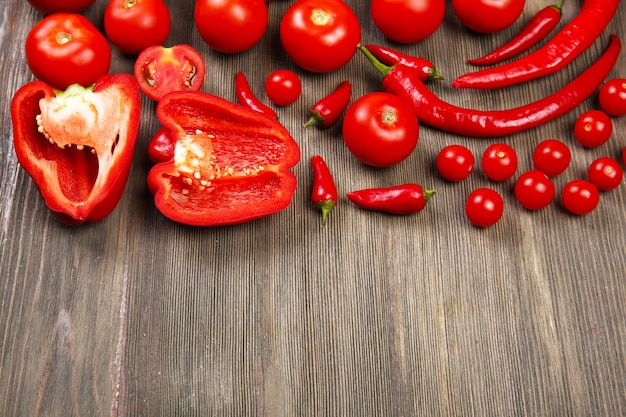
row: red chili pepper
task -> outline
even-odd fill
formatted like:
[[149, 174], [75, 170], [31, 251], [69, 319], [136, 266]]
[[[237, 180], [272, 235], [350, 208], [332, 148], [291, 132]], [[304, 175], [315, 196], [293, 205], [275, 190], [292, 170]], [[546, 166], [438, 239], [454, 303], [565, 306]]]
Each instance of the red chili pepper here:
[[314, 178], [312, 194], [312, 201], [318, 210], [322, 210], [322, 227], [324, 227], [330, 212], [334, 209], [338, 202], [338, 192], [332, 175], [322, 156], [316, 155], [311, 158], [311, 162]]
[[444, 78], [436, 69], [433, 63], [426, 59], [409, 55], [395, 50], [377, 45], [369, 44], [365, 46], [378, 60], [387, 65], [392, 66], [398, 64], [402, 64], [414, 70], [422, 81], [444, 80]]
[[338, 120], [347, 107], [350, 101], [352, 90], [351, 84], [347, 81], [342, 81], [336, 89], [313, 105], [310, 110], [310, 118], [303, 126], [305, 128], [312, 125], [316, 125], [325, 128], [330, 126]]
[[543, 39], [557, 26], [561, 19], [563, 0], [560, 0], [557, 4], [546, 6], [535, 14], [516, 36], [498, 48], [480, 58], [467, 60], [468, 63], [479, 66], [490, 65], [495, 64], [516, 56], [526, 51]]
[[35, 182], [49, 208], [62, 222], [71, 225], [100, 221], [110, 214], [118, 204], [126, 184], [130, 170], [140, 121], [141, 101], [136, 80], [128, 74], [102, 76], [92, 87], [85, 88], [77, 84], [69, 86], [64, 92], [56, 91], [43, 81], [34, 81], [23, 86], [14, 95], [11, 107], [14, 146], [18, 160]]
[[278, 118], [277, 113], [270, 107], [261, 102], [254, 94], [243, 72], [239, 71], [236, 76], [235, 85], [235, 90], [237, 99], [240, 104], [246, 106], [255, 111], [266, 115], [273, 118]]
[[430, 198], [435, 194], [435, 190], [424, 190], [420, 185], [409, 183], [390, 187], [364, 189], [347, 193], [347, 198], [352, 202], [361, 208], [378, 211], [382, 211], [393, 214], [404, 215], [414, 214], [423, 210]]
[[[300, 149], [287, 130], [276, 119], [270, 118], [248, 108], [207, 93], [189, 91], [168, 93], [159, 102], [156, 109], [157, 116], [163, 127], [153, 139], [160, 141], [160, 146], [147, 146], [154, 152], [163, 151], [164, 155], [156, 160], [166, 161], [154, 165], [148, 173], [148, 187], [153, 194], [156, 207], [167, 217], [176, 222], [197, 226], [227, 225], [245, 222], [275, 213], [289, 206], [298, 182], [291, 169], [300, 160]], [[168, 140], [172, 142], [174, 149], [167, 144]]]
[[505, 136], [536, 127], [568, 112], [592, 95], [610, 72], [617, 60], [621, 49], [621, 41], [614, 35], [610, 35], [610, 45], [601, 56], [586, 70], [575, 79], [552, 95], [526, 105], [505, 110], [488, 111], [462, 108], [443, 101], [428, 89], [410, 69], [401, 65], [389, 67], [377, 61], [366, 49], [360, 48], [384, 76], [383, 87], [386, 91], [398, 96], [411, 105], [419, 121], [441, 130], [462, 135], [480, 137], [490, 137]]
[[466, 74], [461, 76], [452, 82], [453, 86], [459, 88], [468, 88], [487, 89], [505, 87], [552, 74], [566, 66], [584, 51], [589, 48], [603, 31], [615, 14], [619, 0], [586, 0], [579, 14], [566, 25], [548, 42], [538, 49], [518, 59], [506, 64]]

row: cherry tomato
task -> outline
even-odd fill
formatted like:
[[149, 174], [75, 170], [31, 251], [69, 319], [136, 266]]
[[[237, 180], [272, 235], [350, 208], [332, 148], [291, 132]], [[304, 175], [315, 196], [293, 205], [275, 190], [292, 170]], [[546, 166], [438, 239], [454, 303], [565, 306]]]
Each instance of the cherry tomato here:
[[471, 30], [482, 33], [493, 33], [501, 31], [509, 27], [518, 19], [522, 12], [525, 4], [525, 0], [452, 0], [453, 9], [456, 15], [462, 24]]
[[615, 78], [609, 80], [602, 85], [599, 91], [598, 97], [600, 108], [609, 115], [614, 116], [621, 116], [626, 114], [626, 78]]
[[466, 202], [465, 209], [466, 215], [470, 222], [479, 227], [488, 227], [497, 223], [502, 217], [504, 210], [504, 203], [502, 198], [498, 192], [489, 188], [480, 188], [473, 191], [469, 196]]
[[532, 157], [535, 168], [547, 175], [553, 177], [558, 175], [565, 171], [569, 165], [571, 160], [571, 153], [569, 147], [564, 143], [555, 139], [548, 139], [541, 142], [536, 146]]
[[588, 168], [588, 180], [592, 183], [600, 190], [612, 190], [621, 184], [623, 177], [623, 171], [619, 164], [615, 159], [608, 157], [602, 157], [593, 161]]
[[588, 181], [578, 179], [571, 181], [564, 186], [561, 193], [562, 202], [566, 210], [574, 214], [583, 215], [592, 212], [598, 205], [600, 197], [599, 191], [595, 185]]
[[590, 148], [596, 147], [601, 145], [608, 141], [612, 134], [613, 129], [611, 120], [607, 114], [599, 110], [590, 110], [581, 114], [577, 119], [574, 126], [574, 135], [578, 142], [584, 146]]
[[151, 99], [158, 101], [167, 93], [173, 91], [198, 91], [203, 83], [206, 71], [204, 60], [198, 51], [189, 45], [181, 44], [170, 47], [165, 47], [157, 45], [146, 48], [140, 53], [134, 65], [134, 75], [142, 92]]
[[25, 44], [25, 50], [27, 62], [34, 75], [39, 79], [58, 89], [63, 90], [71, 84], [77, 83], [85, 87], [89, 86], [102, 76], [108, 73], [111, 61], [111, 52], [110, 47], [106, 39], [88, 19], [81, 15], [68, 13], [57, 13], [45, 17], [32, 28], [27, 37]]
[[396, 164], [408, 157], [414, 149], [418, 141], [419, 131], [418, 121], [410, 106], [401, 99], [388, 93], [382, 92], [374, 92], [363, 95], [352, 103], [345, 113], [342, 127], [343, 137], [346, 145], [353, 155], [365, 164], [377, 167], [386, 167]]
[[471, 150], [461, 145], [454, 144], [444, 147], [438, 154], [436, 160], [436, 167], [441, 176], [448, 181], [456, 182], [461, 181], [467, 178], [473, 170], [475, 161]]
[[443, 20], [445, 12], [445, 0], [371, 0], [371, 14], [374, 22], [378, 29], [388, 38], [396, 42], [409, 44], [418, 42], [425, 39], [434, 33], [441, 24]]
[[104, 30], [111, 43], [125, 53], [133, 55], [137, 55], [147, 47], [155, 45], [162, 45], [168, 38], [171, 27], [171, 17], [167, 5], [161, 0], [110, 0], [104, 12]]
[[67, 13], [75, 13], [82, 12], [95, 2], [95, 0], [27, 0], [34, 7], [45, 14], [49, 14], [62, 12]]
[[481, 162], [483, 171], [488, 178], [494, 181], [504, 181], [512, 177], [517, 169], [518, 163], [518, 158], [514, 149], [509, 145], [502, 143], [496, 143], [488, 147], [483, 154]]
[[361, 38], [361, 30], [359, 20], [348, 4], [343, 1], [331, 0], [298, 0], [290, 6], [284, 14], [280, 23], [280, 40], [288, 56], [299, 66], [311, 72], [324, 73], [336, 70], [342, 67], [354, 56]]
[[300, 96], [302, 89], [301, 82], [297, 74], [289, 70], [276, 70], [270, 74], [266, 80], [265, 86], [265, 90], [268, 97], [274, 104], [281, 106], [289, 105], [295, 102]]
[[555, 196], [555, 188], [553, 183], [547, 175], [540, 171], [536, 170], [531, 170], [525, 172], [517, 178], [514, 188], [514, 193], [517, 200], [522, 206], [530, 210], [539, 210], [549, 205], [553, 200]]
[[266, 3], [262, 0], [196, 0], [194, 14], [195, 24], [203, 40], [212, 48], [220, 52], [231, 54], [243, 52], [250, 49], [258, 43], [265, 34], [268, 24], [268, 12]]

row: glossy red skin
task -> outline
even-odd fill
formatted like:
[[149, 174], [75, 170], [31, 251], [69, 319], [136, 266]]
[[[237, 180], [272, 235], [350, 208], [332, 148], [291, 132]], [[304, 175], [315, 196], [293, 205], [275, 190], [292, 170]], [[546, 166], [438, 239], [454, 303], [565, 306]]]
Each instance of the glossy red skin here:
[[179, 44], [171, 47], [166, 47], [159, 45], [152, 46], [145, 49], [140, 53], [134, 65], [134, 75], [142, 92], [153, 100], [158, 101], [166, 94], [173, 91], [197, 91], [201, 89], [204, 81], [206, 70], [205, 62], [201, 54], [193, 47], [183, 44]]
[[480, 58], [467, 60], [467, 62], [477, 66], [492, 65], [514, 57], [526, 51], [542, 40], [559, 24], [562, 14], [562, 4], [558, 4], [545, 7], [535, 14], [527, 24], [512, 38], [507, 42]]
[[607, 142], [610, 138], [613, 132], [613, 128], [611, 120], [607, 114], [599, 110], [590, 110], [581, 114], [577, 119], [574, 125], [574, 136], [579, 143], [588, 148], [592, 148], [597, 147]]
[[522, 12], [525, 4], [525, 0], [452, 0], [452, 6], [456, 15], [462, 24], [468, 28], [476, 32], [489, 34], [501, 31], [509, 27], [518, 19]]
[[169, 130], [165, 128], [161, 128], [152, 138], [149, 143], [147, 149], [148, 157], [153, 164], [171, 161], [174, 158], [176, 141], [170, 137]]
[[377, 27], [386, 37], [395, 42], [409, 44], [416, 43], [427, 38], [435, 32], [439, 27], [443, 20], [445, 12], [445, 0], [371, 0], [371, 14], [374, 22]]
[[[141, 105], [139, 89], [133, 77], [127, 74], [105, 75], [97, 81], [93, 89], [94, 95], [107, 98], [104, 105], [91, 101], [98, 112], [98, 117], [92, 128], [85, 130], [83, 116], [64, 117], [55, 127], [52, 123], [44, 125], [47, 131], [65, 132], [65, 137], [55, 134], [56, 144], [52, 143], [39, 131], [36, 116], [42, 112], [40, 101], [49, 102], [58, 95], [54, 89], [41, 81], [35, 81], [25, 85], [14, 95], [11, 110], [14, 133], [13, 142], [18, 161], [34, 180], [50, 210], [63, 222], [72, 225], [100, 221], [109, 215], [119, 202], [129, 175], [139, 126]], [[91, 109], [89, 104], [74, 105], [76, 115], [85, 114], [87, 118]], [[69, 148], [60, 149], [57, 144], [73, 145]], [[97, 156], [88, 151], [91, 147], [97, 151]], [[76, 145], [83, 145], [88, 149], [78, 150]], [[90, 94], [84, 94], [87, 100], [91, 99]]]
[[514, 149], [509, 145], [502, 143], [496, 143], [488, 147], [483, 154], [481, 161], [481, 164], [483, 171], [488, 178], [494, 181], [505, 181], [512, 177], [517, 169], [518, 163], [518, 158]]
[[584, 215], [593, 211], [599, 203], [600, 197], [599, 191], [595, 185], [588, 181], [579, 179], [571, 181], [564, 186], [561, 192], [561, 197], [562, 203], [566, 210], [573, 214], [580, 215]]
[[338, 203], [338, 193], [333, 176], [324, 159], [319, 155], [314, 155], [311, 159], [311, 165], [313, 173], [313, 184], [311, 196], [312, 202], [316, 208], [322, 212], [322, 228], [326, 224], [328, 216]]
[[529, 170], [520, 175], [516, 181], [514, 188], [514, 193], [517, 200], [522, 206], [530, 210], [539, 210], [547, 206], [553, 201], [555, 194], [555, 187], [551, 179], [541, 171], [535, 170]]
[[521, 132], [541, 125], [571, 111], [595, 92], [614, 66], [621, 50], [621, 42], [617, 36], [611, 34], [609, 46], [602, 55], [581, 74], [555, 93], [542, 99], [519, 107], [502, 110], [479, 110], [460, 107], [442, 100], [426, 87], [412, 69], [401, 65], [390, 67], [372, 61], [384, 77], [382, 83], [384, 90], [401, 98], [411, 106], [420, 122], [445, 131], [467, 136], [482, 137], [492, 137], [505, 136]]
[[337, 122], [346, 109], [349, 104], [352, 92], [352, 85], [345, 79], [330, 93], [315, 103], [310, 109], [310, 117], [308, 121], [304, 123], [304, 127], [315, 125], [322, 128], [327, 128]]
[[452, 182], [458, 182], [466, 179], [471, 173], [473, 171], [475, 160], [471, 150], [466, 147], [461, 145], [453, 144], [454, 145], [449, 145], [440, 150], [436, 158], [436, 167], [441, 176], [445, 179]]
[[161, 0], [110, 0], [104, 12], [104, 28], [108, 39], [119, 49], [128, 54], [137, 55], [150, 46], [163, 44], [168, 38], [171, 27], [171, 16], [167, 5]]
[[[289, 206], [298, 181], [290, 169], [300, 160], [300, 149], [289, 133], [277, 120], [240, 105], [206, 93], [189, 91], [185, 92], [172, 92], [159, 101], [156, 112], [163, 128], [161, 141], [169, 139], [175, 143], [175, 157], [152, 167], [148, 174], [148, 187], [153, 194], [157, 209], [173, 221], [194, 226], [215, 226], [242, 223], [275, 213]], [[183, 149], [202, 150], [203, 156], [184, 154]], [[171, 155], [170, 147], [164, 146], [166, 154]], [[193, 171], [200, 172], [199, 178], [193, 175]], [[196, 163], [192, 170], [185, 170]]]
[[27, 37], [25, 44], [26, 59], [30, 69], [38, 79], [60, 90], [66, 89], [69, 85], [77, 83], [85, 87], [90, 86], [99, 78], [108, 73], [111, 61], [111, 52], [108, 42], [92, 23], [82, 15], [70, 13], [57, 13], [45, 17], [32, 28]]
[[465, 207], [466, 216], [471, 223], [479, 227], [489, 227], [497, 223], [502, 217], [504, 210], [504, 203], [502, 198], [498, 192], [489, 188], [480, 188], [473, 191], [468, 197]]
[[[419, 135], [419, 125], [410, 107], [399, 98], [384, 92], [375, 92], [365, 94], [353, 102], [344, 114], [342, 132], [345, 144], [353, 155], [362, 162], [368, 165], [376, 167], [387, 167], [399, 163], [408, 157], [416, 147]], [[386, 116], [391, 116], [391, 120], [387, 120]]]
[[220, 52], [232, 54], [243, 52], [250, 49], [258, 43], [265, 34], [268, 24], [268, 13], [266, 3], [262, 0], [196, 0], [194, 14], [196, 28], [205, 42], [212, 48]]
[[565, 25], [547, 42], [537, 49], [517, 59], [502, 65], [490, 67], [463, 75], [452, 81], [452, 85], [457, 88], [472, 88], [483, 89], [500, 88], [528, 81], [552, 74], [564, 68], [583, 52], [589, 49], [604, 30], [615, 14], [620, 0], [586, 0], [579, 14]]
[[623, 177], [623, 171], [620, 165], [615, 159], [608, 157], [600, 157], [592, 162], [588, 168], [587, 172], [589, 181], [595, 185], [599, 190], [608, 191], [617, 188], [622, 183]]
[[436, 193], [432, 190], [425, 190], [418, 184], [409, 183], [395, 186], [365, 189], [354, 191], [347, 193], [347, 198], [353, 203], [359, 207], [370, 210], [387, 212], [387, 213], [399, 215], [408, 215], [417, 213], [425, 208], [427, 201]]
[[[356, 52], [361, 36], [361, 30], [359, 20], [348, 4], [342, 1], [332, 0], [298, 0], [289, 7], [282, 17], [280, 24], [280, 38], [284, 49], [290, 58], [299, 66], [311, 72], [322, 73], [330, 72], [339, 69], [349, 62]], [[320, 16], [326, 16], [329, 20], [315, 19]]]
[[258, 112], [274, 118], [279, 118], [275, 110], [261, 102], [253, 92], [243, 72], [239, 71], [236, 76], [235, 85], [235, 91], [237, 100], [240, 104]]
[[613, 78], [604, 83], [601, 87], [598, 94], [598, 99], [600, 107], [604, 112], [612, 116], [621, 116], [626, 114], [626, 78]]
[[391, 66], [398, 64], [404, 65], [415, 70], [419, 78], [425, 82], [444, 78], [436, 69], [433, 63], [426, 59], [409, 55], [396, 50], [378, 45], [368, 44], [364, 47], [371, 52], [373, 56], [377, 58], [381, 62], [386, 65]]
[[83, 11], [93, 4], [96, 0], [27, 0], [34, 7], [45, 14], [60, 13], [60, 12], [69, 13], [78, 13]]
[[533, 153], [533, 163], [536, 169], [551, 177], [559, 175], [567, 169], [571, 160], [571, 152], [568, 146], [564, 143], [555, 139], [547, 139], [537, 145]]
[[286, 106], [292, 104], [300, 97], [302, 89], [301, 81], [297, 74], [289, 70], [282, 69], [274, 71], [267, 77], [265, 85], [265, 90], [270, 101], [279, 106]]

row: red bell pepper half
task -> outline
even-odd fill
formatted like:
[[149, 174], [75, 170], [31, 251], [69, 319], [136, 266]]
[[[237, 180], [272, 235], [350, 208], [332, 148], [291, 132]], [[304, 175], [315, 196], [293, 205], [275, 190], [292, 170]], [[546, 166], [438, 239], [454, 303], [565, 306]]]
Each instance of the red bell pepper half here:
[[[148, 145], [152, 153], [162, 149], [166, 154], [161, 158], [156, 158], [152, 155], [153, 160], [166, 160], [153, 166], [148, 175], [148, 186], [153, 194], [157, 209], [173, 221], [194, 226], [212, 226], [242, 223], [275, 213], [289, 206], [297, 185], [297, 179], [290, 169], [300, 161], [300, 148], [287, 130], [277, 120], [243, 106], [207, 93], [189, 91], [169, 93], [160, 100], [156, 109], [157, 116], [163, 126], [153, 140], [158, 141], [158, 146]], [[174, 147], [164, 144], [167, 140], [173, 141]]]
[[73, 225], [102, 220], [112, 212], [119, 202], [129, 175], [140, 119], [140, 93], [135, 79], [128, 74], [104, 75], [92, 86], [85, 88], [77, 84], [69, 86], [65, 91], [57, 91], [42, 81], [34, 81], [23, 86], [14, 94], [11, 110], [14, 146], [18, 161], [34, 180], [47, 205], [62, 222]]

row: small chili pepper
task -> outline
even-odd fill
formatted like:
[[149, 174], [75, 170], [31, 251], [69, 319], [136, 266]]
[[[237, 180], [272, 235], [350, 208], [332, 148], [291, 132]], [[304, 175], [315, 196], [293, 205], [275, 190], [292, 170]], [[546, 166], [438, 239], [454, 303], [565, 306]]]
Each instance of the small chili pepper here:
[[236, 76], [235, 85], [235, 90], [237, 99], [240, 104], [248, 107], [253, 110], [273, 118], [278, 118], [277, 113], [270, 107], [261, 102], [254, 94], [243, 72], [239, 71]]
[[611, 34], [609, 47], [592, 65], [576, 78], [552, 95], [525, 105], [505, 110], [490, 111], [462, 108], [446, 102], [439, 98], [425, 86], [412, 70], [402, 65], [388, 67], [379, 61], [364, 48], [360, 48], [383, 75], [383, 87], [386, 91], [403, 99], [410, 104], [419, 121], [441, 130], [462, 135], [480, 137], [490, 137], [505, 136], [536, 127], [568, 112], [576, 107], [594, 93], [614, 66], [621, 50], [621, 42], [617, 36]]
[[322, 210], [322, 227], [325, 226], [328, 216], [337, 204], [338, 200], [338, 192], [332, 175], [322, 156], [316, 155], [311, 158], [311, 162], [314, 178], [312, 194], [312, 201], [318, 210]]
[[409, 55], [395, 50], [377, 45], [369, 44], [364, 46], [380, 61], [385, 64], [390, 66], [398, 64], [402, 64], [415, 70], [421, 80], [424, 81], [443, 80], [444, 78], [437, 70], [432, 62], [426, 59]]
[[490, 65], [495, 64], [516, 56], [526, 51], [543, 39], [557, 26], [561, 19], [563, 0], [560, 0], [555, 4], [547, 6], [537, 12], [518, 34], [501, 46], [480, 58], [467, 60], [468, 63], [479, 66]]
[[430, 198], [435, 194], [435, 190], [424, 190], [420, 185], [411, 183], [389, 187], [364, 189], [347, 193], [347, 198], [356, 205], [362, 208], [377, 211], [381, 211], [393, 214], [402, 215], [414, 214], [423, 210]]
[[338, 120], [348, 106], [352, 91], [351, 84], [347, 81], [342, 81], [336, 89], [313, 105], [310, 110], [310, 118], [303, 126], [305, 128], [312, 125], [316, 125], [325, 128], [330, 126]]
[[505, 87], [549, 75], [565, 67], [583, 52], [591, 46], [604, 30], [614, 15], [620, 0], [586, 0], [579, 14], [566, 25], [548, 42], [538, 49], [509, 63], [465, 74], [454, 80], [451, 84], [457, 88], [468, 88], [487, 89]]

